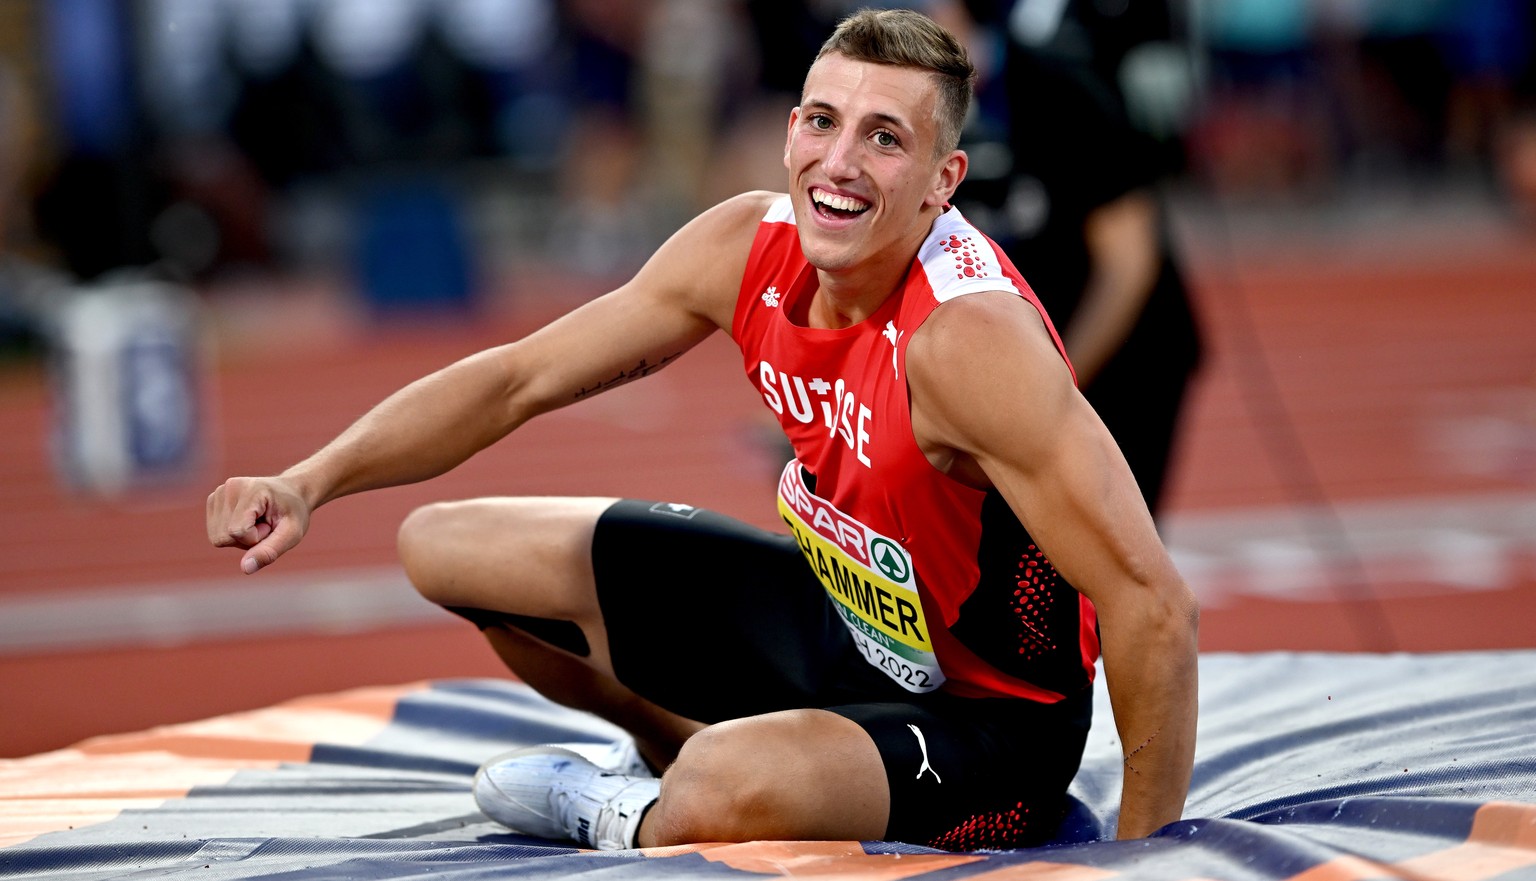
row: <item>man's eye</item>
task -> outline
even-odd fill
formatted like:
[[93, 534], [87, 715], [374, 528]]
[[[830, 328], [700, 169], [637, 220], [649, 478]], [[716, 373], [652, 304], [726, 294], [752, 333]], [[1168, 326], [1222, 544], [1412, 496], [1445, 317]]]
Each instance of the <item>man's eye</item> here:
[[899, 144], [898, 140], [892, 133], [885, 131], [880, 131], [874, 135], [877, 144], [882, 147], [894, 147]]
[[819, 130], [826, 130], [831, 128], [832, 122], [829, 117], [821, 115], [816, 115], [811, 117], [809, 121], [812, 128]]

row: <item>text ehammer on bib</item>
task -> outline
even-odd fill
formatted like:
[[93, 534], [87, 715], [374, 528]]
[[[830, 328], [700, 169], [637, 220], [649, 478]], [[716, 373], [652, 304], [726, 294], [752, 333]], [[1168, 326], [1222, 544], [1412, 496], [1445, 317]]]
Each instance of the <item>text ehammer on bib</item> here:
[[779, 481], [778, 508], [812, 569], [831, 598], [865, 659], [909, 692], [920, 693], [937, 689], [946, 680], [934, 653], [915, 582], [912, 559], [898, 541], [878, 533], [811, 492], [802, 478], [798, 461], [789, 462]]

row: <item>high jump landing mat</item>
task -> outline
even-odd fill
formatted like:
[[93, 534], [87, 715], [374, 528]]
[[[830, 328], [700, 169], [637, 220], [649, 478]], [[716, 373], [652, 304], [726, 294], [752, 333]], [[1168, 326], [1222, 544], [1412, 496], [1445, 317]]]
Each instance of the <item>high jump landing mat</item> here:
[[1102, 682], [1084, 764], [1071, 790], [1075, 806], [1053, 845], [1025, 850], [950, 853], [894, 842], [761, 842], [600, 853], [510, 833], [478, 813], [469, 790], [478, 763], [502, 750], [539, 742], [605, 739], [615, 733], [603, 723], [548, 703], [517, 682], [486, 679], [445, 680], [352, 691], [292, 701], [251, 712], [85, 741], [68, 749], [0, 762], [0, 878], [88, 881], [112, 878], [235, 879], [706, 878], [746, 878], [763, 875], [841, 879], [1040, 879], [1048, 881], [1251, 879], [1470, 881], [1536, 879], [1536, 651], [1377, 655], [1313, 653], [1213, 654], [1202, 657], [1200, 738], [1186, 818], [1141, 841], [1112, 841], [1122, 755]]

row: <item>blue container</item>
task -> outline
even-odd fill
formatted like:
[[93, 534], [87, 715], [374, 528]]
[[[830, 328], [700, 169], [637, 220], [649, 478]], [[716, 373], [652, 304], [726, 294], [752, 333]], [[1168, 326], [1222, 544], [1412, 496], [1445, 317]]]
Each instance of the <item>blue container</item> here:
[[472, 306], [473, 286], [472, 262], [457, 204], [445, 187], [430, 181], [407, 180], [376, 184], [362, 199], [357, 260], [360, 281], [367, 304], [378, 313], [466, 312]]

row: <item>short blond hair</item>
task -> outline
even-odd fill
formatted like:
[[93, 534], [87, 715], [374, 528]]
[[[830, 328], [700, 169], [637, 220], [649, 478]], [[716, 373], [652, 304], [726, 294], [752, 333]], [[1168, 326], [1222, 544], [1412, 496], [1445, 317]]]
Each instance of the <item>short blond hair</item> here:
[[941, 154], [957, 148], [969, 108], [976, 72], [964, 48], [952, 34], [923, 14], [905, 9], [876, 10], [865, 8], [845, 17], [818, 51], [817, 60], [834, 53], [858, 61], [915, 68], [930, 72], [935, 80], [938, 94], [935, 115], [938, 131], [936, 151]]

